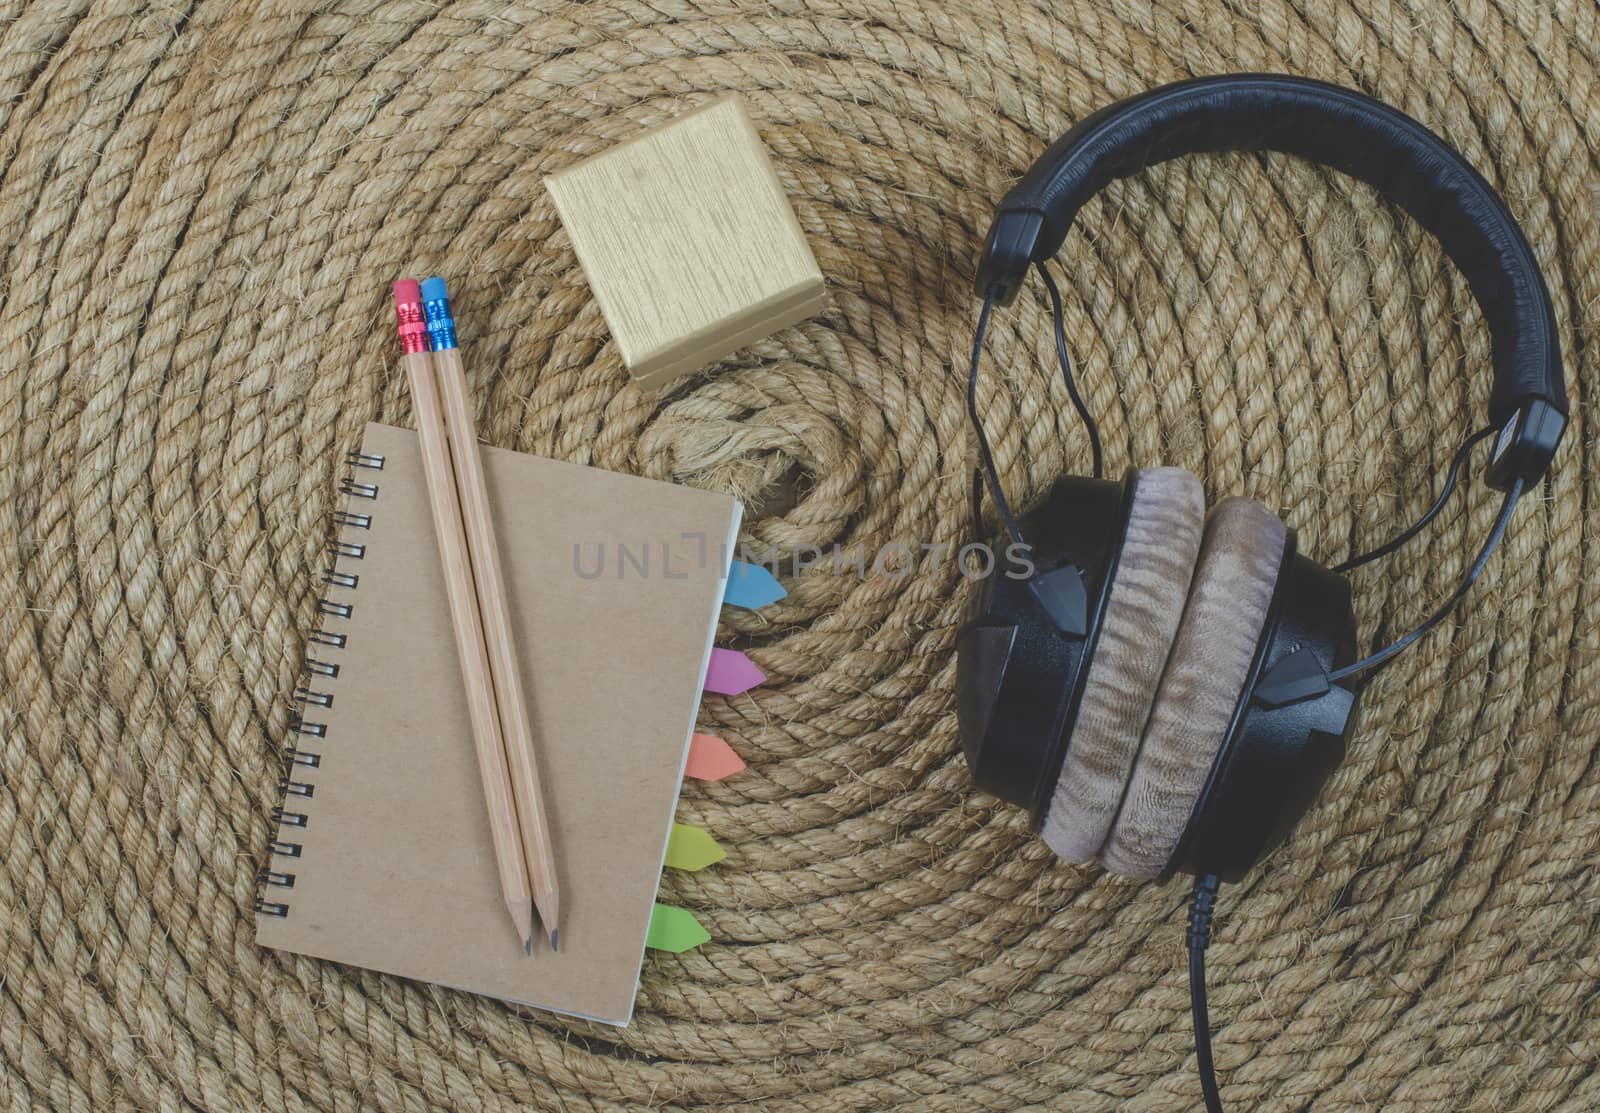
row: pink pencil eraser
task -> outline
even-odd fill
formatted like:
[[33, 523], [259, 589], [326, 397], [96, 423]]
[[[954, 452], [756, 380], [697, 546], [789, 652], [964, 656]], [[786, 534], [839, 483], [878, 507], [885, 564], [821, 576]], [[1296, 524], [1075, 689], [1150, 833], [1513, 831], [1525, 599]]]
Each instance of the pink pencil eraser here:
[[428, 334], [421, 299], [419, 283], [413, 279], [400, 279], [393, 284], [398, 333], [404, 353], [410, 354], [429, 351]]

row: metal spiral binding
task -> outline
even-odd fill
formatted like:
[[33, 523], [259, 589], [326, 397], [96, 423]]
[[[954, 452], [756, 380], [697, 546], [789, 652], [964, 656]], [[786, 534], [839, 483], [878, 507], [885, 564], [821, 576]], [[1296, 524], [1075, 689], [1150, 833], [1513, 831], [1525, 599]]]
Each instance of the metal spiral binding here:
[[[310, 824], [309, 812], [291, 809], [290, 802], [314, 798], [316, 783], [294, 779], [294, 771], [320, 769], [323, 754], [293, 742], [283, 750], [284, 774], [277, 785], [284, 796], [281, 804], [272, 810], [272, 822], [278, 830], [268, 849], [274, 858], [299, 859], [305, 844], [283, 837], [285, 828], [304, 829]], [[340, 674], [340, 664], [307, 654], [303, 663], [304, 681], [296, 686], [290, 699], [305, 708], [332, 708], [335, 693], [311, 687], [315, 680], [335, 680]], [[268, 865], [257, 873], [258, 892], [254, 902], [255, 913], [283, 918], [289, 914], [289, 904], [264, 897], [265, 888], [293, 889], [297, 875]], [[290, 717], [289, 730], [302, 738], [326, 740], [328, 724], [307, 719], [297, 712]], [[353, 603], [325, 596], [317, 600], [317, 613], [324, 619], [348, 620], [353, 614]], [[337, 590], [355, 590], [359, 585], [359, 574], [339, 570], [336, 563], [322, 573], [321, 583]], [[312, 645], [343, 651], [348, 645], [348, 634], [327, 630], [320, 624], [307, 637]], [[345, 476], [341, 481], [339, 491], [347, 497], [377, 499], [380, 485]], [[365, 558], [366, 545], [337, 538], [330, 545], [332, 560], [360, 560]], [[371, 529], [373, 515], [340, 509], [331, 516], [337, 528]], [[382, 470], [386, 461], [382, 455], [354, 452], [347, 453], [346, 461], [351, 468]]]
[[308, 721], [296, 716], [291, 716], [289, 724], [290, 731], [307, 737], [320, 738], [325, 738], [327, 728], [325, 723]]
[[367, 499], [376, 499], [379, 489], [377, 484], [356, 482], [347, 478], [341, 482], [340, 489], [341, 493]]
[[332, 693], [318, 692], [305, 688], [295, 688], [291, 698], [304, 704], [326, 708], [334, 706]]

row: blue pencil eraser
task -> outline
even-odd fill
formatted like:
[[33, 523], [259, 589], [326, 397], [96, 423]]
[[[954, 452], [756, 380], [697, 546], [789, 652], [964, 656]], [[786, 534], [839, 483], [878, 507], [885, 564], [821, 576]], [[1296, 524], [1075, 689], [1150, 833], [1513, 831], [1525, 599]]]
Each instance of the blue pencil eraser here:
[[436, 275], [423, 280], [421, 284], [421, 296], [424, 301], [433, 301], [446, 300], [448, 296], [446, 284], [444, 280]]

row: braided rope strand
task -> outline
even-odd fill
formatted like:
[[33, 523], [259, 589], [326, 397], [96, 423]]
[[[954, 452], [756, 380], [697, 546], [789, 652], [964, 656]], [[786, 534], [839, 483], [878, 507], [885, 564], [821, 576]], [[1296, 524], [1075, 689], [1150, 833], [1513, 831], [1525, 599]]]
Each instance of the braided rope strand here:
[[[952, 559], [899, 575], [784, 569], [789, 596], [769, 609], [724, 613], [718, 641], [747, 651], [772, 682], [700, 713], [751, 765], [739, 778], [686, 786], [681, 819], [712, 829], [730, 856], [717, 870], [665, 876], [662, 899], [691, 908], [714, 938], [697, 952], [647, 957], [635, 1022], [621, 1031], [256, 948], [250, 910], [342, 463], [367, 421], [412, 419], [384, 318], [387, 281], [402, 273], [446, 273], [475, 344], [470, 382], [487, 442], [735, 493], [750, 503], [742, 541], [754, 551], [957, 544], [969, 539], [971, 459], [963, 396], [974, 314], [970, 267], [996, 197], [1068, 125], [1111, 100], [1180, 77], [1248, 69], [1299, 73], [1369, 91], [1438, 130], [1502, 191], [1531, 242], [1555, 300], [1575, 419], [1549, 482], [1527, 494], [1498, 554], [1461, 608], [1371, 684], [1347, 762], [1286, 847], [1234, 887], [1208, 956], [1215, 1062], [1233, 1109], [1434, 1111], [1599, 1108], [1600, 768], [1600, 554], [1587, 521], [1600, 503], [1600, 445], [1587, 418], [1600, 382], [1600, 17], [1588, 0], [1185, 3], [869, 0], [268, 3], [17, 0], [0, 23], [0, 1109], [760, 1109], [776, 1111], [1193, 1110], [1196, 1094], [1178, 891], [1060, 865], [1031, 835], [1024, 816], [973, 791], [955, 737], [953, 643], [967, 589]], [[1217, 154], [1168, 164], [1110, 188], [1086, 207], [1056, 267], [1076, 384], [1093, 401], [1108, 474], [1159, 462], [1196, 468], [1211, 495], [1246, 493], [1279, 510], [1318, 560], [1379, 546], [1429, 509], [1436, 477], [1486, 412], [1488, 337], [1465, 284], [1428, 237], [1365, 186], [1288, 158]], [[541, 182], [551, 171], [730, 90], [744, 96], [831, 288], [826, 310], [656, 398], [631, 386]], [[989, 331], [978, 395], [1001, 483], [1019, 514], [1092, 453], [1058, 368], [1048, 293], [1033, 283]], [[1354, 572], [1363, 646], [1412, 628], [1465, 574], [1500, 505], [1467, 483], [1400, 555]]]

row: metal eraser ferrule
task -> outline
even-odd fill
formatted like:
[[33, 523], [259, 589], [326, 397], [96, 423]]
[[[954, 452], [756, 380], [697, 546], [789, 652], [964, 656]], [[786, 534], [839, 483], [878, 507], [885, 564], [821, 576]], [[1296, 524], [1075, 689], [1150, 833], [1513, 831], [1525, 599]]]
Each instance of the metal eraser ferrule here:
[[429, 330], [424, 318], [423, 307], [418, 302], [400, 301], [396, 303], [397, 328], [403, 351], [408, 354], [429, 351]]
[[449, 303], [446, 283], [440, 276], [433, 276], [421, 281], [419, 290], [433, 347], [436, 351], [457, 348], [454, 322]]
[[426, 328], [432, 340], [432, 345], [435, 350], [453, 349], [457, 347], [455, 328], [448, 298], [424, 300], [423, 307], [426, 318]]

